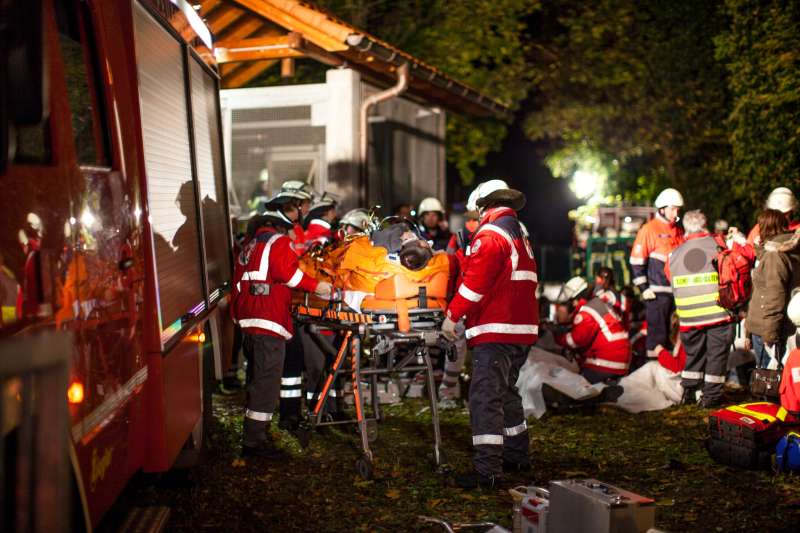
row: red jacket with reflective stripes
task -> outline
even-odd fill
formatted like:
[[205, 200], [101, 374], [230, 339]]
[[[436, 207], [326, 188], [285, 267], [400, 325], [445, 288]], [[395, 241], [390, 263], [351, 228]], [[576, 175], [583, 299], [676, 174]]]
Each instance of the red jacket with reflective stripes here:
[[304, 244], [305, 250], [307, 250], [317, 244], [324, 244], [333, 240], [333, 234], [331, 230], [331, 225], [327, 221], [320, 219], [315, 219], [310, 221], [308, 226], [305, 230], [304, 236], [305, 240]]
[[633, 282], [642, 292], [648, 288], [657, 293], [672, 293], [671, 285], [664, 272], [664, 267], [671, 252], [684, 241], [683, 229], [663, 218], [657, 214], [655, 217], [642, 226], [637, 234], [631, 253], [630, 260], [633, 276]]
[[627, 373], [631, 358], [631, 348], [627, 330], [623, 325], [621, 318], [611, 306], [597, 296], [581, 307], [575, 315], [570, 332], [556, 337], [556, 342], [576, 350], [581, 356], [580, 366], [602, 372], [623, 375]]
[[310, 292], [315, 290], [318, 282], [298, 269], [298, 258], [292, 251], [292, 243], [290, 238], [270, 227], [259, 229], [254, 238], [247, 243], [237, 259], [240, 268], [235, 269], [239, 279], [234, 279], [233, 304], [234, 317], [245, 333], [269, 335], [289, 340], [293, 334], [291, 314], [291, 288], [298, 287]]
[[796, 349], [792, 350], [786, 360], [779, 389], [780, 393], [780, 402], [782, 407], [791, 413], [795, 415], [800, 412], [800, 349]]
[[497, 343], [530, 345], [535, 343], [538, 337], [539, 312], [536, 291], [538, 281], [535, 262], [529, 241], [514, 211], [509, 208], [493, 208], [485, 213], [469, 247], [466, 252], [462, 268], [462, 281], [447, 310], [448, 316], [455, 322], [465, 317], [466, 335], [470, 347], [484, 343]]

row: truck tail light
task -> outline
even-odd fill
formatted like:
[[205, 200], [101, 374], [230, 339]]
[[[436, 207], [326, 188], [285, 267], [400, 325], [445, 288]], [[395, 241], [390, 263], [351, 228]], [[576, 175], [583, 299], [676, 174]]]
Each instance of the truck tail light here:
[[69, 404], [78, 404], [84, 401], [84, 388], [83, 384], [79, 381], [73, 381], [70, 385], [67, 391], [67, 396]]

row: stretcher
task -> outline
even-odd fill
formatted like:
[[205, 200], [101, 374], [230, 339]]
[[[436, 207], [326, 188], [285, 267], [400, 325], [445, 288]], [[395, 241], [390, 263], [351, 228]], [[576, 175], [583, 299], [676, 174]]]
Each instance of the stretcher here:
[[[444, 317], [449, 269], [447, 257], [443, 254], [434, 256], [426, 267], [417, 271], [411, 271], [389, 260], [385, 249], [372, 246], [366, 236], [330, 247], [324, 255], [308, 254], [301, 259], [301, 270], [321, 280], [331, 281], [335, 289], [332, 300], [322, 300], [308, 293], [294, 293], [293, 312], [296, 321], [307, 325], [319, 347], [333, 357], [333, 362], [323, 375], [321, 388], [311, 419], [312, 426], [318, 427], [342, 424], [355, 424], [359, 434], [362, 454], [356, 462], [357, 471], [365, 479], [372, 479], [374, 455], [370, 445], [377, 437], [377, 424], [383, 418], [378, 397], [378, 380], [381, 376], [399, 378], [401, 374], [424, 373], [430, 405], [433, 430], [433, 463], [439, 469], [444, 469], [446, 464], [442, 450], [435, 381], [430, 351], [431, 347], [446, 351], [454, 349], [440, 337], [440, 327]], [[355, 419], [333, 420], [327, 411], [337, 378], [352, 382]], [[330, 347], [318, 341], [318, 334], [324, 331], [335, 333], [339, 343], [333, 354]], [[360, 297], [357, 311], [347, 304], [349, 291], [356, 291]], [[366, 409], [365, 387], [367, 383], [370, 397], [370, 413]]]

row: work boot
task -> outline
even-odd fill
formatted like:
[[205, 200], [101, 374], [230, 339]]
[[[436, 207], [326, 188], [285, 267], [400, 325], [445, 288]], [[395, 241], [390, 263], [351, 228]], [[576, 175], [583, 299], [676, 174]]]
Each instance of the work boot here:
[[296, 430], [299, 426], [300, 422], [298, 418], [294, 416], [289, 416], [291, 417], [281, 418], [278, 424], [279, 429], [290, 432]]
[[625, 392], [622, 386], [616, 384], [612, 384], [607, 386], [603, 389], [598, 397], [598, 402], [603, 403], [612, 403], [617, 401], [620, 396]]
[[255, 446], [242, 445], [242, 457], [253, 457], [265, 459], [280, 459], [285, 457], [286, 454], [272, 444], [267, 442], [262, 442]]
[[682, 405], [690, 405], [697, 404], [697, 395], [698, 389], [694, 387], [685, 387], [682, 396], [680, 403]]
[[530, 462], [516, 462], [508, 461], [504, 460], [502, 467], [504, 473], [513, 474], [526, 473], [530, 472], [532, 468]]
[[456, 486], [463, 489], [490, 488], [494, 488], [499, 481], [499, 477], [494, 475], [486, 476], [476, 471], [472, 471], [455, 476], [454, 481]]
[[308, 447], [310, 443], [312, 425], [310, 421], [304, 420], [298, 423], [296, 428], [292, 429], [289, 431], [292, 436], [297, 439], [302, 448], [304, 449]]

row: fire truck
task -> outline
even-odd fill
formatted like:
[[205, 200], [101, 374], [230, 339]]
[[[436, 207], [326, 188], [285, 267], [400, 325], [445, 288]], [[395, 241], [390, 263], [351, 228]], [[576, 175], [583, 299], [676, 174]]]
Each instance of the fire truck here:
[[33, 0], [1, 4], [2, 60], [0, 190], [0, 343], [59, 332], [70, 337], [71, 361], [67, 390], [54, 391], [68, 404], [70, 454], [78, 500], [90, 528], [98, 523], [136, 471], [163, 472], [201, 446], [210, 408], [209, 384], [221, 351], [220, 322], [231, 278], [231, 239], [219, 112], [219, 78], [212, 52], [212, 35], [186, 0]]

